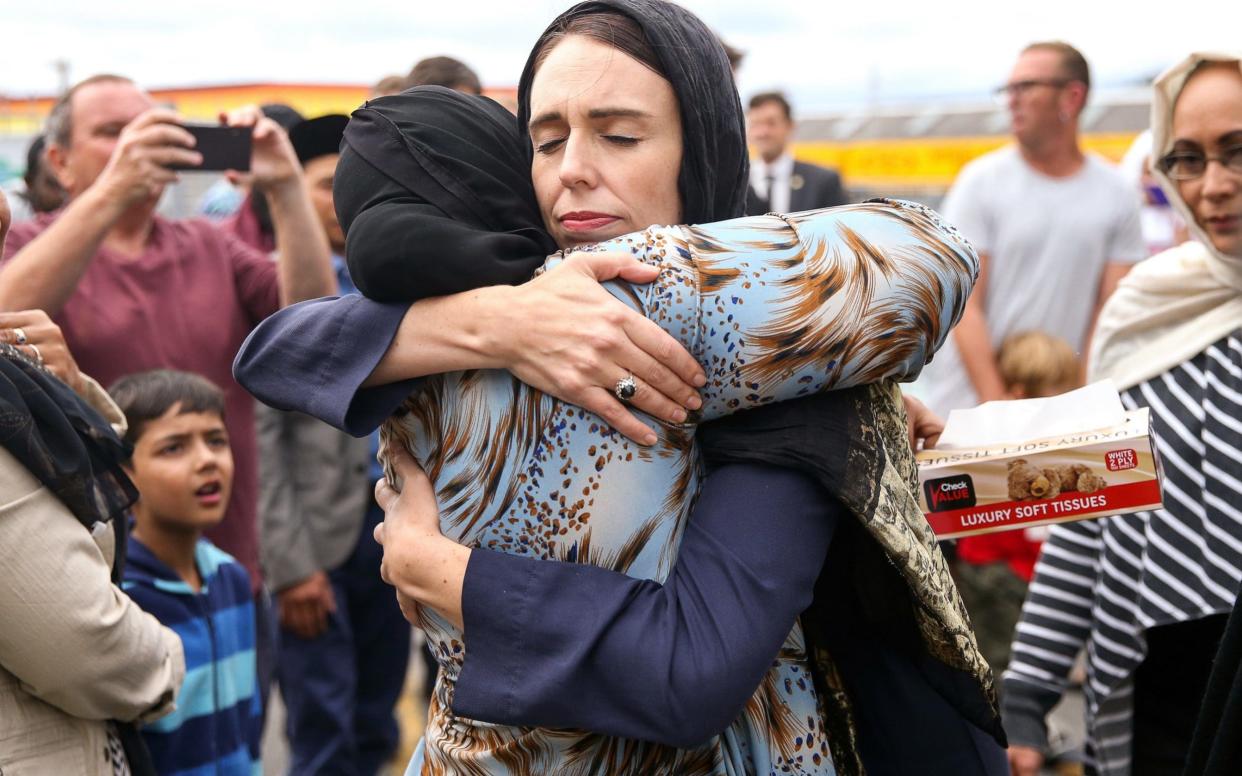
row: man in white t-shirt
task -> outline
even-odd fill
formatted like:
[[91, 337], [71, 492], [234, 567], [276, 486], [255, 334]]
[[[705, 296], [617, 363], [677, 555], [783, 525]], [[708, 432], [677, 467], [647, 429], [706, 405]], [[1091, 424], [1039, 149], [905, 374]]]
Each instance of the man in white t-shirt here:
[[1064, 338], [1084, 358], [1098, 311], [1129, 267], [1146, 256], [1136, 195], [1120, 174], [1102, 159], [1082, 152], [1078, 140], [1079, 118], [1089, 91], [1089, 71], [1084, 57], [1067, 43], [1035, 43], [1023, 50], [1006, 85], [998, 91], [1007, 101], [1015, 144], [978, 158], [962, 169], [943, 206], [943, 215], [972, 241], [981, 256], [981, 274], [961, 321], [950, 339], [926, 369], [921, 383], [932, 409], [940, 414], [1005, 397], [995, 353], [1004, 336], [1026, 330], [1041, 330]]

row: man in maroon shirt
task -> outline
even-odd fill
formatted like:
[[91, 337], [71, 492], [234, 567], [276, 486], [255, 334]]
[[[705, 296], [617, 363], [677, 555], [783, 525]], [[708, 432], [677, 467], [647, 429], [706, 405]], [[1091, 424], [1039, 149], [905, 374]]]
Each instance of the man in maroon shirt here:
[[202, 160], [175, 112], [155, 107], [151, 97], [127, 78], [97, 75], [76, 85], [57, 103], [48, 119], [48, 161], [69, 196], [63, 209], [14, 227], [0, 269], [0, 311], [43, 309], [58, 323], [82, 370], [107, 386], [125, 374], [164, 366], [203, 374], [224, 389], [227, 402], [227, 422], [238, 470], [227, 518], [208, 536], [247, 566], [256, 592], [260, 584], [256, 527], [257, 477], [253, 400], [231, 377], [231, 361], [252, 326], [285, 304], [336, 292], [329, 250], [311, 203], [298, 161], [283, 129], [251, 107], [227, 115], [227, 124], [253, 127], [253, 185], [268, 195], [280, 250], [275, 262], [203, 220], [167, 220], [154, 212], [165, 186], [178, 180], [172, 166], [196, 167]]

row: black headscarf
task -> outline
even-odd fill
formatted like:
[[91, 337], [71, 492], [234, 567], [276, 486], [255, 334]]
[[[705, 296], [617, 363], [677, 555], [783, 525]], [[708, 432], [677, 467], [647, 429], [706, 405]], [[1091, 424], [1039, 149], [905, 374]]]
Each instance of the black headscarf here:
[[[9, 345], [0, 345], [0, 442], [10, 454], [53, 493], [87, 529], [122, 516], [137, 498], [137, 491], [121, 467], [129, 456], [129, 446], [118, 437], [106, 420], [65, 384]], [[115, 521], [119, 536], [123, 537], [124, 519]], [[119, 561], [114, 566], [114, 582], [121, 566]], [[122, 543], [118, 548], [118, 559], [123, 552]]]
[[[575, 5], [556, 18], [544, 32], [544, 36], [560, 30], [575, 18], [604, 11], [622, 14], [637, 23], [657, 55], [662, 76], [669, 81], [678, 100], [683, 133], [683, 156], [678, 182], [682, 203], [682, 222], [700, 224], [743, 216], [749, 171], [743, 112], [727, 55], [717, 36], [694, 14], [677, 5], [661, 0], [591, 0]], [[525, 158], [529, 159], [532, 149], [527, 128], [530, 118], [530, 96], [538, 50], [538, 45], [525, 65], [518, 89], [518, 122]]]
[[338, 217], [347, 237], [346, 255], [354, 284], [368, 297], [382, 301], [411, 301], [496, 284], [524, 283], [557, 246], [544, 229], [534, 195], [525, 145], [512, 114], [490, 99], [435, 86], [426, 86], [370, 101], [354, 112], [344, 134], [344, 144], [335, 179], [334, 198]]

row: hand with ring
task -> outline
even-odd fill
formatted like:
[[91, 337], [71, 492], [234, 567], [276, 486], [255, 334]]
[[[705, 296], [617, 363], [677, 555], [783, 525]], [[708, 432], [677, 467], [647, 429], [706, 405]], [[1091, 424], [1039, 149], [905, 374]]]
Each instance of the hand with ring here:
[[15, 312], [0, 312], [0, 341], [11, 345], [37, 363], [46, 368], [76, 391], [81, 389], [81, 373], [69, 350], [60, 327], [42, 310], [28, 310]]
[[618, 380], [614, 389], [614, 393], [620, 401], [627, 402], [633, 398], [637, 391], [637, 384], [632, 373], [627, 373], [626, 376]]
[[668, 423], [684, 423], [689, 413], [703, 406], [697, 390], [706, 384], [706, 374], [691, 354], [672, 336], [605, 290], [600, 282], [616, 278], [638, 284], [653, 282], [659, 268], [641, 263], [626, 253], [575, 253], [545, 273], [519, 286], [503, 289], [503, 304], [494, 303], [495, 316], [486, 316], [484, 328], [490, 332], [488, 352], [498, 356], [498, 362], [525, 383], [596, 414], [617, 431], [642, 445], [656, 444], [657, 434], [633, 413], [637, 410]]

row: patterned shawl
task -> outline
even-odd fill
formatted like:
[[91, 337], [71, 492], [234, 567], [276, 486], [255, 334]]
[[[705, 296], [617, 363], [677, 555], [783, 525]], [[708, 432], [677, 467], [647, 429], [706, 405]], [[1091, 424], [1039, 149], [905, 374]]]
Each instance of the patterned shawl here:
[[[869, 628], [916, 655], [933, 658], [951, 670], [923, 673], [942, 695], [971, 722], [1005, 745], [991, 670], [978, 649], [969, 618], [936, 539], [919, 506], [917, 470], [907, 436], [906, 417], [899, 387], [892, 380], [771, 405], [701, 425], [699, 435], [706, 459], [714, 463], [757, 462], [799, 470], [815, 479], [855, 517], [857, 530], [842, 530], [836, 538], [816, 588], [815, 600], [801, 619], [814, 662], [836, 767], [842, 776], [865, 773], [858, 750], [852, 705], [831, 652], [833, 630], [849, 626], [842, 612], [859, 612]], [[857, 607], [840, 607], [841, 596], [857, 597]]]

